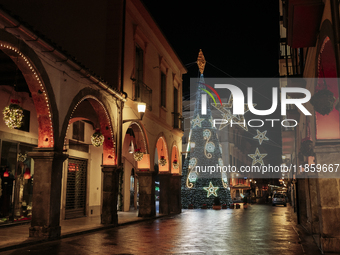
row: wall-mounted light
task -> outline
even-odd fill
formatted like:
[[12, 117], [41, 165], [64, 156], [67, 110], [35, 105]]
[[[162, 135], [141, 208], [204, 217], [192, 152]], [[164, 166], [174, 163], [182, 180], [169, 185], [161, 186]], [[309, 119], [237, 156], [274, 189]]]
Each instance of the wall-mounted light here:
[[145, 113], [146, 107], [146, 103], [140, 102], [138, 102], [137, 107], [139, 113]]
[[123, 120], [123, 124], [124, 123], [132, 121], [139, 121], [143, 119], [144, 114], [146, 110], [146, 103], [142, 102], [138, 102], [137, 105], [138, 114], [139, 112], [141, 117], [139, 118], [141, 119], [133, 119]]

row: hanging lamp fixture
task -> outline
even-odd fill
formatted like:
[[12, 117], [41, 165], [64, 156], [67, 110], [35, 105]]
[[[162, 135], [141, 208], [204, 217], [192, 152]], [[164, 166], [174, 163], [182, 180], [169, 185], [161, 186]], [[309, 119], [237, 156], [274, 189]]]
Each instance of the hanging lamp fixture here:
[[9, 177], [9, 173], [7, 167], [3, 175], [3, 177]]
[[128, 153], [132, 154], [133, 152], [134, 154], [134, 147], [133, 142], [131, 139], [128, 151]]
[[30, 169], [27, 167], [24, 174], [24, 179], [28, 180], [29, 179], [31, 178]]

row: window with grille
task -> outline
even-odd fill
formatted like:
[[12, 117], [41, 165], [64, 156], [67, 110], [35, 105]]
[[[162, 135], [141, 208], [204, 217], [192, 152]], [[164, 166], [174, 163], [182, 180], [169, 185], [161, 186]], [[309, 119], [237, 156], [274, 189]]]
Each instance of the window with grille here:
[[68, 161], [67, 184], [66, 195], [65, 214], [65, 218], [73, 218], [85, 216], [86, 210], [86, 191], [87, 169], [87, 160], [82, 160], [70, 158]]

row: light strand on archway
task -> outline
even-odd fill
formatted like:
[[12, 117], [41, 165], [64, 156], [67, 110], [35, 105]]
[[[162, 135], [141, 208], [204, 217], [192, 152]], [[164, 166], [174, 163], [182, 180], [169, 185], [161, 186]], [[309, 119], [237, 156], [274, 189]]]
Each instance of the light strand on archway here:
[[45, 88], [42, 82], [42, 80], [39, 76], [38, 73], [33, 66], [33, 65], [23, 53], [15, 47], [2, 43], [0, 45], [1, 48], [11, 50], [14, 52], [25, 61], [25, 63], [32, 73], [34, 77], [39, 84], [39, 86], [44, 97], [47, 109], [48, 109], [49, 123], [50, 128], [51, 132], [49, 137], [44, 138], [44, 141], [48, 142], [48, 144], [51, 148], [54, 144], [53, 127], [52, 122], [52, 118], [49, 100], [45, 90]]
[[141, 133], [143, 137], [143, 141], [145, 152], [145, 154], [148, 154], [146, 143], [146, 138], [145, 140], [144, 132], [143, 132], [141, 127], [140, 127], [139, 123], [135, 122], [131, 122], [130, 126], [132, 126], [134, 124], [139, 128], [140, 132]]
[[174, 151], [175, 157], [172, 163], [174, 169], [178, 169], [179, 168], [179, 164], [177, 158], [178, 149], [177, 145], [174, 145], [173, 148], [175, 148], [175, 153]]
[[[115, 146], [116, 144], [113, 138], [113, 131], [110, 119], [106, 109], [103, 104], [103, 103], [99, 101], [96, 97], [89, 95], [83, 98], [77, 103], [73, 109], [71, 114], [70, 119], [71, 120], [73, 115], [75, 111], [79, 105], [81, 103], [86, 99], [92, 99], [99, 103], [100, 105], [104, 111], [109, 124], [109, 128], [111, 136], [110, 137], [110, 138], [113, 142], [113, 152], [114, 161], [116, 156], [115, 153]], [[67, 135], [70, 126], [70, 121], [67, 127], [66, 133]], [[66, 134], [65, 137], [64, 143], [66, 144], [67, 141]]]

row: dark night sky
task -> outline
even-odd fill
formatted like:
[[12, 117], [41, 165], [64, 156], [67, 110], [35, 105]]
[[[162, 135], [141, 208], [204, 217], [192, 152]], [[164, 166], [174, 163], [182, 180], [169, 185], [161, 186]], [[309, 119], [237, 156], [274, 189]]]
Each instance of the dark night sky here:
[[[174, 0], [167, 3], [163, 1], [149, 0], [144, 0], [143, 2], [177, 53], [184, 65], [194, 62], [197, 57], [199, 49], [202, 49], [208, 63], [205, 70], [205, 77], [227, 77], [227, 75], [212, 66], [213, 65], [227, 73], [233, 77], [274, 77], [278, 75], [278, 52], [279, 30], [279, 8], [278, 1], [268, 0], [252, 1], [248, 0], [226, 1], [205, 1], [201, 4], [193, 1], [182, 1]], [[187, 66], [188, 70], [188, 74], [183, 77], [186, 82], [187, 76], [196, 77], [198, 73], [196, 65]]]
[[[195, 62], [200, 48], [202, 49], [207, 63], [204, 74], [205, 78], [220, 77], [278, 77], [279, 37], [279, 1], [267, 0], [252, 1], [248, 0], [226, 1], [205, 1], [201, 4], [191, 1], [181, 1], [175, 0], [168, 3], [154, 0], [143, 0], [145, 5], [188, 70], [187, 74], [183, 75], [183, 87], [186, 100], [190, 85], [190, 78], [197, 78], [199, 74]], [[267, 157], [272, 163], [281, 164], [281, 128], [279, 124], [274, 128], [268, 127], [258, 128], [262, 131], [268, 130], [267, 136], [272, 140], [259, 147], [272, 152]], [[262, 96], [256, 98], [256, 95], [253, 100], [258, 102], [257, 109], [269, 109], [272, 100], [264, 100]], [[271, 87], [279, 84], [274, 84], [261, 87], [258, 91], [267, 98], [271, 99]], [[257, 133], [253, 128], [249, 133], [249, 138], [254, 144], [254, 151], [258, 144], [252, 137]], [[271, 118], [280, 119], [279, 109]], [[248, 113], [246, 119], [259, 117]]]

